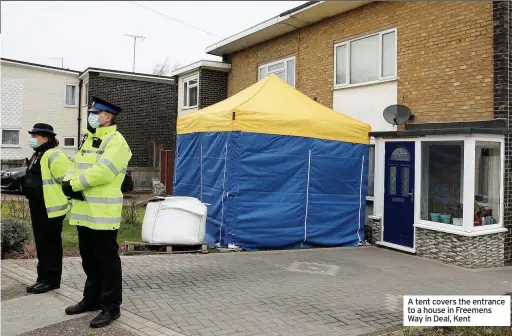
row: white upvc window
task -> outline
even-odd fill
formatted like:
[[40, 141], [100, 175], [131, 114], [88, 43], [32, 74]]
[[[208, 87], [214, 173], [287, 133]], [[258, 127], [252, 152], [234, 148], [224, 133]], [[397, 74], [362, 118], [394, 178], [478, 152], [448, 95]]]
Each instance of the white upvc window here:
[[288, 57], [290, 58], [283, 59], [273, 62], [264, 64], [259, 66], [258, 73], [258, 80], [261, 80], [270, 75], [274, 74], [295, 88], [295, 75], [296, 61], [295, 57]]
[[373, 34], [342, 42], [334, 45], [334, 88], [354, 86], [376, 83], [383, 81], [396, 79], [397, 75], [397, 29], [395, 28]]
[[194, 75], [183, 80], [183, 108], [197, 108], [198, 104], [198, 93], [199, 85], [198, 76]]
[[2, 129], [1, 132], [1, 146], [4, 147], [20, 147], [20, 129]]
[[83, 106], [88, 106], [88, 98], [89, 88], [89, 84], [87, 81], [84, 85]]
[[63, 140], [63, 147], [66, 148], [76, 148], [77, 146], [76, 147], [77, 142], [76, 137], [64, 137]]
[[65, 97], [64, 106], [67, 107], [76, 107], [77, 105], [77, 85], [73, 84], [68, 84], [66, 85], [65, 86]]
[[415, 197], [419, 197], [419, 204], [416, 208], [416, 226], [418, 227], [456, 233], [483, 234], [503, 229], [504, 179], [504, 141], [502, 137], [480, 135], [464, 137], [460, 136], [454, 136], [441, 138], [421, 139], [416, 144], [416, 189]]

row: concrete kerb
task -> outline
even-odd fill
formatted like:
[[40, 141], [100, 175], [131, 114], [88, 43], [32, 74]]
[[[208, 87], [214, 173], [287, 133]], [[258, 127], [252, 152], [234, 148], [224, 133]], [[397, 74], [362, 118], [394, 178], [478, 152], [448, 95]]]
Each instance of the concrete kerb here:
[[[183, 334], [153, 322], [145, 318], [122, 309], [121, 310], [121, 317], [114, 324], [122, 329], [130, 332], [135, 335], [144, 336], [165, 335], [170, 336], [187, 336]], [[7, 260], [3, 260], [1, 270], [4, 275], [17, 280], [24, 284], [29, 285], [33, 282], [32, 279], [36, 278], [36, 273], [26, 268], [10, 262]], [[82, 299], [82, 292], [62, 283], [60, 289], [54, 291], [55, 294], [60, 295], [77, 302]]]

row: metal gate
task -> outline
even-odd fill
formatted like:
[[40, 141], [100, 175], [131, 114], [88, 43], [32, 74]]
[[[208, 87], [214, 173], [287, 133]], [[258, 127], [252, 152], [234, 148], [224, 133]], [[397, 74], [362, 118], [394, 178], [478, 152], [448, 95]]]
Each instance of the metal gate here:
[[161, 182], [165, 185], [167, 194], [172, 194], [173, 186], [174, 159], [174, 152], [170, 150], [160, 150], [160, 178]]

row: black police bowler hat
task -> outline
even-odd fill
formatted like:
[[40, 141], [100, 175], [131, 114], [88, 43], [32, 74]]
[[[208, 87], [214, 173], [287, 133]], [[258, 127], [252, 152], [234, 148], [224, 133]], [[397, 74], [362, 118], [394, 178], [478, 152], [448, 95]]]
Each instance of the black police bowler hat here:
[[91, 107], [88, 111], [90, 113], [97, 113], [101, 111], [105, 111], [111, 113], [115, 115], [119, 115], [121, 113], [122, 109], [122, 108], [113, 104], [102, 99], [97, 97], [93, 97], [93, 103]]
[[33, 129], [27, 133], [31, 134], [44, 135], [42, 136], [50, 135], [55, 136], [58, 134], [54, 133], [54, 130], [51, 125], [43, 123], [36, 123], [33, 127]]

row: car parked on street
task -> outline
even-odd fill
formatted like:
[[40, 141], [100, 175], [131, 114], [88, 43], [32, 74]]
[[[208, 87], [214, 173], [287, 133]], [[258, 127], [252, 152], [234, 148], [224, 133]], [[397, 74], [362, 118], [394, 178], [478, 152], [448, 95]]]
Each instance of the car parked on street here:
[[23, 192], [23, 185], [26, 172], [26, 167], [19, 167], [15, 168], [11, 168], [0, 171], [1, 181], [1, 186], [2, 190], [6, 191], [19, 192]]

